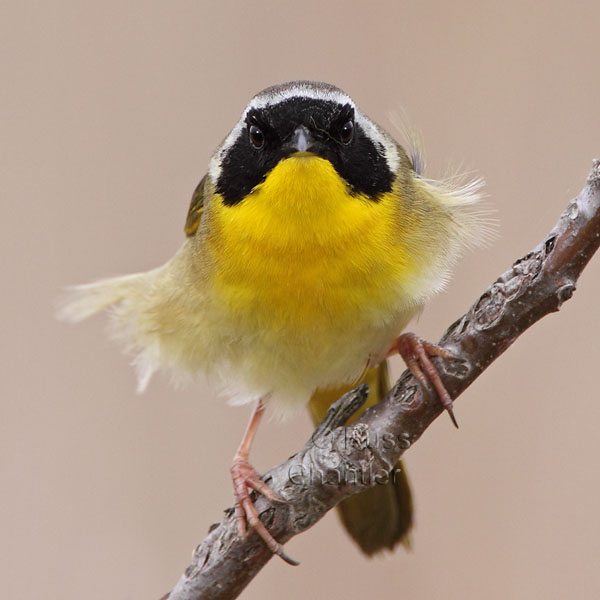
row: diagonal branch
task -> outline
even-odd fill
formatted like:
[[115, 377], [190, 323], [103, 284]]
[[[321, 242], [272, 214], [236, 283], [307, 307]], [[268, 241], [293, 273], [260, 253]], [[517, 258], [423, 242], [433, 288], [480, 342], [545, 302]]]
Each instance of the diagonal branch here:
[[[422, 389], [407, 370], [385, 398], [349, 427], [343, 427], [347, 420], [366, 400], [368, 388], [364, 385], [348, 393], [332, 405], [323, 421], [300, 452], [268, 472], [263, 479], [287, 502], [273, 505], [261, 495], [255, 500], [262, 520], [278, 541], [283, 543], [307, 529], [344, 498], [387, 480], [400, 455], [414, 443], [443, 410], [437, 396], [431, 389]], [[582, 191], [568, 206], [551, 232], [536, 248], [517, 261], [486, 290], [465, 315], [452, 324], [438, 343], [453, 353], [458, 359], [449, 361], [434, 359], [446, 388], [455, 399], [531, 325], [546, 315], [559, 310], [563, 302], [572, 296], [579, 276], [600, 244], [600, 161], [595, 159], [592, 170]], [[208, 535], [195, 551], [192, 561], [173, 590], [160, 600], [222, 600], [236, 598], [273, 555], [254, 532], [245, 539], [238, 538], [233, 509], [228, 509], [222, 522], [211, 527]]]

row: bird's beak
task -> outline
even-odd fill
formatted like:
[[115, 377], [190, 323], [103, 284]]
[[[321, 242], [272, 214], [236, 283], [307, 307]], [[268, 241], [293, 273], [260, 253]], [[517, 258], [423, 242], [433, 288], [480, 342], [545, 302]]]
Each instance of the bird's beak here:
[[300, 153], [308, 152], [313, 145], [315, 141], [309, 130], [305, 126], [301, 125], [302, 126], [297, 127], [292, 136], [291, 143], [291, 147]]

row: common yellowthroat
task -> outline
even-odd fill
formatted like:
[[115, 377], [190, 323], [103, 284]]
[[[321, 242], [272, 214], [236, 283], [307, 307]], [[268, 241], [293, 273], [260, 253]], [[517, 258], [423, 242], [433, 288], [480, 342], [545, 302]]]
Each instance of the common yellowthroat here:
[[[268, 88], [251, 99], [236, 125], [211, 157], [208, 171], [194, 192], [184, 228], [187, 238], [172, 260], [153, 270], [75, 287], [62, 316], [76, 322], [110, 306], [114, 332], [134, 355], [140, 391], [159, 367], [183, 375], [200, 372], [219, 373], [235, 402], [255, 402], [255, 408], [231, 468], [239, 533], [245, 536], [248, 524], [260, 534], [271, 550], [292, 563], [262, 523], [249, 495], [250, 488], [272, 499], [277, 498], [249, 463], [250, 447], [265, 406], [283, 415], [308, 404], [315, 423], [321, 419], [330, 403], [359, 382], [370, 382], [372, 405], [388, 390], [386, 357], [395, 350], [401, 353], [411, 370], [423, 383], [428, 377], [453, 419], [452, 402], [428, 356], [445, 355], [439, 348], [402, 331], [432, 295], [441, 290], [453, 264], [465, 247], [481, 238], [486, 225], [472, 207], [479, 199], [479, 182], [462, 185], [427, 180], [422, 174], [419, 153], [407, 153], [389, 134], [367, 117], [344, 91], [325, 83], [297, 81]], [[412, 500], [407, 478], [403, 474], [341, 503], [342, 521], [364, 552], [370, 554], [408, 540], [412, 519]]]

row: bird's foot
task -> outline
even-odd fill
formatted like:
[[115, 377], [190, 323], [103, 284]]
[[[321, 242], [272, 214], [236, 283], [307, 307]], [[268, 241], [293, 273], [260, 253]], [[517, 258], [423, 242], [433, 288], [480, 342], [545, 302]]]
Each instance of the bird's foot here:
[[452, 359], [456, 358], [452, 353], [445, 349], [422, 339], [414, 333], [404, 333], [397, 338], [389, 351], [388, 357], [396, 353], [400, 354], [412, 374], [423, 387], [427, 387], [428, 379], [433, 385], [444, 408], [448, 413], [454, 425], [458, 428], [458, 424], [453, 411], [453, 402], [440, 377], [437, 369], [431, 360], [429, 356], [437, 356], [447, 359]]
[[283, 546], [277, 542], [264, 525], [250, 496], [249, 488], [254, 490], [273, 502], [282, 502], [281, 498], [263, 481], [258, 473], [249, 463], [246, 457], [240, 455], [236, 455], [230, 470], [233, 484], [235, 503], [235, 514], [238, 531], [240, 536], [245, 538], [248, 533], [248, 525], [254, 529], [273, 553], [279, 556], [290, 565], [298, 565], [299, 563], [287, 556], [283, 550]]

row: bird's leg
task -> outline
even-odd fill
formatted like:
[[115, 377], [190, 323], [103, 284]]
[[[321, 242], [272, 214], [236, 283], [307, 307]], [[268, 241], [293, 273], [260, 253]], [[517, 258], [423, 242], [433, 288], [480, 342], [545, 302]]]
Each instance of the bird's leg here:
[[412, 374], [423, 387], [427, 387], [427, 379], [429, 379], [437, 392], [443, 406], [449, 414], [454, 425], [459, 428], [453, 410], [453, 402], [440, 377], [437, 369], [431, 360], [429, 356], [437, 356], [447, 359], [455, 358], [451, 352], [422, 339], [414, 333], [404, 333], [397, 338], [388, 353], [388, 357], [396, 353], [400, 354]]
[[249, 454], [259, 423], [264, 412], [264, 406], [261, 398], [256, 404], [239, 447], [234, 457], [230, 471], [232, 479], [235, 501], [235, 514], [239, 535], [244, 538], [247, 534], [247, 523], [251, 526], [263, 540], [272, 552], [280, 556], [283, 560], [292, 565], [299, 564], [285, 554], [282, 547], [269, 532], [261, 520], [250, 496], [248, 487], [260, 493], [273, 502], [281, 501], [272, 489], [263, 481], [258, 473], [249, 463]]

